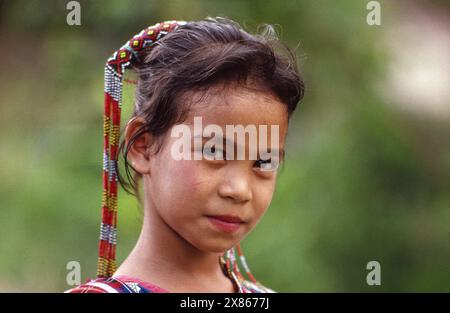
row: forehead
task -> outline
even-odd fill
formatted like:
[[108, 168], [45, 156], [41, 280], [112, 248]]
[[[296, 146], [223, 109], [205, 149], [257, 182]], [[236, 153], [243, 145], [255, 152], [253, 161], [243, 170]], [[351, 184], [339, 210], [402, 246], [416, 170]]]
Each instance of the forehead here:
[[258, 127], [260, 125], [278, 125], [281, 138], [287, 133], [288, 119], [288, 115], [285, 105], [274, 96], [269, 93], [261, 91], [244, 88], [213, 88], [204, 93], [190, 93], [192, 103], [185, 122], [187, 124], [192, 124], [194, 117], [202, 117], [203, 124], [215, 124], [223, 127], [227, 125], [254, 125]]

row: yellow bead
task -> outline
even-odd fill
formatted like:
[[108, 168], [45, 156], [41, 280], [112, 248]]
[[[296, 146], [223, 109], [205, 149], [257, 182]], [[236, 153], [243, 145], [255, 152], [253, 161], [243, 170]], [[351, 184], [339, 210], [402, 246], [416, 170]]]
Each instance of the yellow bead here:
[[110, 130], [110, 118], [106, 116], [104, 116], [104, 132], [108, 134], [109, 134]]

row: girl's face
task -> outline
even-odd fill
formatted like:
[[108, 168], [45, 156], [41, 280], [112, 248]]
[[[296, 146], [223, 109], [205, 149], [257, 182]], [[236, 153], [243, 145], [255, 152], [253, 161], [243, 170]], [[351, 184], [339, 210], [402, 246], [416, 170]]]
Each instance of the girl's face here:
[[[261, 170], [261, 160], [249, 159], [249, 141], [247, 136], [243, 147], [246, 151], [244, 160], [236, 160], [236, 149], [234, 160], [194, 160], [194, 154], [199, 153], [194, 146], [192, 137], [192, 160], [176, 160], [171, 151], [174, 144], [180, 137], [172, 137], [169, 131], [160, 152], [148, 158], [148, 172], [143, 174], [144, 188], [147, 209], [154, 210], [166, 224], [192, 245], [202, 251], [222, 253], [237, 244], [256, 226], [270, 204], [275, 187], [277, 170], [267, 171]], [[267, 125], [267, 129], [271, 130], [271, 125], [279, 125], [279, 150], [283, 152], [288, 124], [288, 116], [284, 104], [269, 94], [239, 88], [230, 91], [223, 95], [210, 95], [207, 99], [193, 105], [184, 124], [190, 128], [192, 136], [194, 138], [194, 117], [201, 117], [203, 130], [209, 124], [219, 125], [222, 129], [224, 140], [229, 140], [233, 142], [233, 138], [226, 138], [226, 125], [256, 125], [258, 140], [261, 132], [259, 125]], [[220, 221], [222, 215], [233, 216], [243, 220], [239, 223], [225, 223]], [[271, 132], [267, 131], [267, 146], [271, 147]], [[205, 138], [201, 141], [205, 143], [209, 139]]]

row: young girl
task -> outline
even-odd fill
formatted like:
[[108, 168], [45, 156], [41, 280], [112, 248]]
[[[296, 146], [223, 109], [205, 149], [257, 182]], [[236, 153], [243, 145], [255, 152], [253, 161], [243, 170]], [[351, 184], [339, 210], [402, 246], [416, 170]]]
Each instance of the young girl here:
[[[297, 70], [295, 58], [288, 48], [285, 56], [274, 50], [277, 40], [270, 31], [264, 35], [250, 35], [229, 19], [210, 19], [194, 22], [170, 21], [156, 24], [142, 31], [113, 54], [106, 64], [105, 77], [104, 156], [102, 217], [97, 278], [66, 292], [274, 292], [255, 280], [247, 265], [239, 244], [257, 224], [270, 204], [275, 187], [278, 163], [283, 160], [285, 141], [290, 117], [304, 93], [304, 85]], [[136, 195], [144, 207], [143, 224], [139, 239], [134, 248], [118, 269], [115, 264], [117, 208], [117, 182], [121, 183], [125, 190]], [[123, 76], [125, 68], [133, 68], [138, 75], [134, 112], [126, 127], [122, 141], [119, 147], [121, 94]], [[245, 127], [243, 140], [235, 140], [235, 133], [228, 132], [228, 126]], [[125, 161], [126, 179], [118, 173], [117, 159], [121, 151]], [[244, 153], [244, 157], [232, 155], [234, 147]], [[265, 145], [270, 154], [263, 157], [261, 146]], [[182, 149], [184, 158], [178, 158]], [[239, 269], [238, 260], [245, 270]], [[255, 141], [262, 145], [255, 148]]]

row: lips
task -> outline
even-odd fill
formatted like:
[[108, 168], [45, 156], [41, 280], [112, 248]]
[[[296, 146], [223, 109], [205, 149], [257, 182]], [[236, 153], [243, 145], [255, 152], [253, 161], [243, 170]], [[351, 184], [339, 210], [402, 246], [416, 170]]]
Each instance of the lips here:
[[237, 231], [245, 222], [240, 218], [236, 216], [226, 215], [217, 215], [213, 216], [207, 216], [211, 223], [216, 227], [221, 230], [225, 232], [230, 233]]
[[208, 216], [219, 220], [224, 222], [231, 223], [243, 223], [243, 220], [240, 218], [236, 216], [228, 215], [217, 215], [213, 216]]

